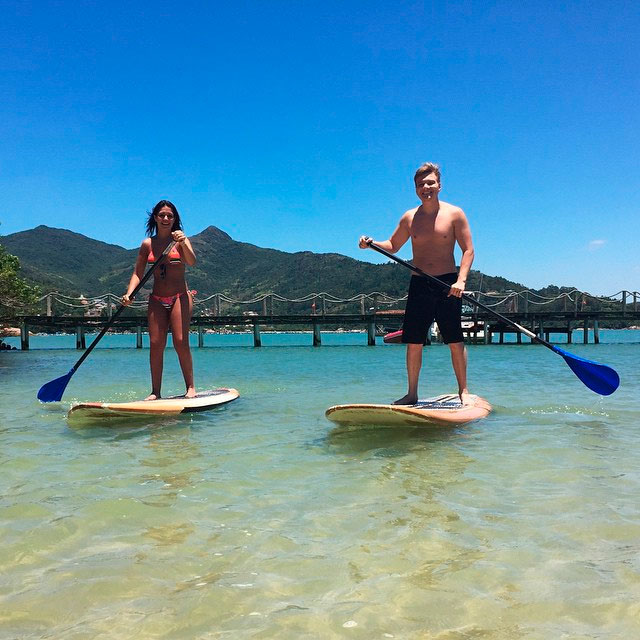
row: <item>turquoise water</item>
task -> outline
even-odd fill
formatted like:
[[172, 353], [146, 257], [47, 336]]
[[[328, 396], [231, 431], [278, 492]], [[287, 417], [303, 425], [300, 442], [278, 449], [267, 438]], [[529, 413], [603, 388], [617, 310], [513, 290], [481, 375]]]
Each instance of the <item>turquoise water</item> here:
[[[311, 334], [263, 335], [264, 348], [251, 348], [252, 336], [206, 336], [207, 343], [218, 347], [193, 350], [198, 387], [234, 386], [242, 398], [218, 410], [185, 417], [75, 430], [68, 427], [64, 415], [74, 400], [130, 400], [148, 393], [148, 351], [132, 349], [136, 336], [108, 336], [71, 379], [62, 403], [42, 406], [34, 398], [41, 384], [66, 373], [79, 356], [72, 336], [32, 337], [32, 351], [0, 352], [0, 443], [3, 490], [0, 505], [0, 638], [420, 638], [457, 639], [640, 638], [640, 412], [638, 408], [640, 333], [631, 331], [601, 331], [601, 345], [573, 344], [568, 351], [612, 366], [621, 374], [622, 386], [613, 396], [601, 399], [583, 386], [560, 357], [537, 345], [469, 346], [470, 389], [490, 400], [496, 411], [483, 421], [455, 429], [372, 428], [340, 432], [323, 417], [325, 409], [334, 403], [391, 400], [405, 393], [403, 348], [395, 345], [367, 347], [364, 334], [323, 334], [323, 347], [311, 348]], [[426, 347], [421, 396], [456, 390], [446, 346]], [[183, 391], [174, 352], [166, 352], [165, 394]]]

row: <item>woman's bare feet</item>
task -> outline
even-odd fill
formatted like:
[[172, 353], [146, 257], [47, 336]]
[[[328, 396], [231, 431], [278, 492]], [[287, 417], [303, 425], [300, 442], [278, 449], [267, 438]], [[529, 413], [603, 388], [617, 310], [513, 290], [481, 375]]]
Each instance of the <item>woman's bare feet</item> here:
[[187, 398], [191, 398], [196, 397], [197, 393], [194, 387], [189, 387], [186, 392], [184, 397]]
[[416, 396], [411, 396], [408, 394], [393, 402], [394, 405], [413, 405], [417, 403], [418, 399]]
[[152, 393], [143, 400], [147, 401], [151, 401], [160, 399], [160, 394], [159, 394]]

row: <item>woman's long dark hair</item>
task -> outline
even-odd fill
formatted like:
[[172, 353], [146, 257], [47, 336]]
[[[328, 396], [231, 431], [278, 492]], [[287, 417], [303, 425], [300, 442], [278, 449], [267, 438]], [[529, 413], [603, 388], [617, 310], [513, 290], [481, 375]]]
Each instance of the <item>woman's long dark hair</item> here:
[[172, 210], [174, 217], [171, 231], [182, 230], [182, 226], [179, 213], [177, 209], [173, 203], [167, 200], [160, 200], [148, 214], [148, 218], [146, 226], [146, 231], [148, 236], [153, 236], [157, 231], [157, 223], [155, 217], [162, 208], [166, 206]]

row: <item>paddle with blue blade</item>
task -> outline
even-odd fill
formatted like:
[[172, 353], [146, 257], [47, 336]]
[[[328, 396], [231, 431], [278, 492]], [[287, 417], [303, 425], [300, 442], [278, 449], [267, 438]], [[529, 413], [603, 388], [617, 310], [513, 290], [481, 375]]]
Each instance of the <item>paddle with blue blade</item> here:
[[[527, 336], [533, 341], [541, 344], [558, 354], [562, 356], [575, 375], [591, 390], [602, 395], [610, 395], [618, 388], [620, 381], [618, 373], [609, 366], [574, 355], [550, 343], [526, 328], [479, 302], [469, 295], [463, 294], [462, 298], [469, 303], [490, 313]], [[438, 284], [444, 288], [449, 289], [450, 285], [427, 273], [410, 263], [392, 254], [369, 240], [368, 245], [373, 249], [394, 261], [410, 269], [416, 273]]]
[[[88, 356], [107, 331], [114, 323], [126, 307], [125, 305], [121, 305], [83, 354], [70, 370], [67, 374], [46, 383], [42, 386], [38, 392], [37, 397], [41, 402], [57, 402], [61, 400], [64, 392], [72, 376]], [[147, 282], [157, 266], [162, 262], [164, 257], [169, 253], [175, 244], [172, 240], [162, 253], [160, 258], [149, 268], [129, 297], [133, 299], [138, 292]]]

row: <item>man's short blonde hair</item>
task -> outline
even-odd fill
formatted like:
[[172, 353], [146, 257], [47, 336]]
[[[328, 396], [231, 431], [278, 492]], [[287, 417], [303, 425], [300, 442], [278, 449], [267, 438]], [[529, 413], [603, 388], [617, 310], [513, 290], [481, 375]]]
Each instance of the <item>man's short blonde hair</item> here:
[[441, 174], [439, 165], [434, 163], [429, 162], [425, 163], [418, 168], [414, 176], [414, 183], [418, 184], [417, 183], [419, 179], [434, 172], [440, 185], [441, 179]]

